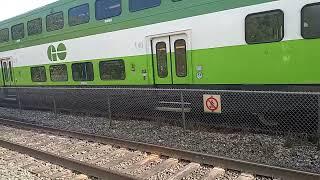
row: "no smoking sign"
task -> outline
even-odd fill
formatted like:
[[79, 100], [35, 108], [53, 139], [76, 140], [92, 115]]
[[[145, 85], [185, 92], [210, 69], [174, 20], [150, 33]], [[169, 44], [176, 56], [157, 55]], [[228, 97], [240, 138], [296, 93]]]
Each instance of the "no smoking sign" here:
[[221, 100], [221, 96], [219, 95], [203, 95], [203, 100], [204, 112], [209, 113], [222, 113]]

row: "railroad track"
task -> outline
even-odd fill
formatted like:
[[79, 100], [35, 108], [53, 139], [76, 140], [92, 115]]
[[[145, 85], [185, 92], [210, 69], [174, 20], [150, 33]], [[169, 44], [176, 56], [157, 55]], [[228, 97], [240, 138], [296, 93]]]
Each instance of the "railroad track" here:
[[270, 166], [214, 156], [206, 154], [185, 151], [147, 144], [121, 140], [117, 139], [55, 129], [7, 119], [0, 119], [0, 146], [24, 153], [42, 160], [46, 161], [95, 177], [103, 179], [148, 179], [153, 180], [168, 179], [172, 180], [189, 179], [201, 179], [205, 180], [214, 179], [222, 180], [226, 179], [243, 180], [265, 179], [300, 180], [320, 180], [320, 174], [316, 174], [288, 169]]

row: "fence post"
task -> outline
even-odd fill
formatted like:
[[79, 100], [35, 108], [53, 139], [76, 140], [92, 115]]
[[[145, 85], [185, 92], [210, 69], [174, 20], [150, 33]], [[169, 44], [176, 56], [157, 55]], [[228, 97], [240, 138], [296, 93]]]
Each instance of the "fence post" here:
[[56, 101], [54, 96], [52, 96], [53, 100], [54, 113], [55, 117], [56, 119], [57, 117], [57, 112]]
[[317, 95], [318, 99], [317, 97], [318, 101], [317, 107], [318, 109], [318, 121], [317, 136], [317, 147], [320, 151], [320, 95]]
[[20, 116], [22, 113], [22, 106], [21, 99], [18, 87], [16, 90], [16, 91], [18, 102], [19, 110]]
[[180, 94], [181, 100], [181, 107], [182, 113], [183, 127], [184, 131], [186, 131], [186, 124], [185, 109], [185, 104], [184, 99], [183, 92], [182, 90]]
[[108, 107], [108, 117], [110, 122], [109, 125], [110, 129], [112, 126], [112, 116], [111, 112], [112, 114], [111, 109], [111, 98], [110, 100], [111, 97], [109, 93], [108, 96], [108, 103], [107, 101]]

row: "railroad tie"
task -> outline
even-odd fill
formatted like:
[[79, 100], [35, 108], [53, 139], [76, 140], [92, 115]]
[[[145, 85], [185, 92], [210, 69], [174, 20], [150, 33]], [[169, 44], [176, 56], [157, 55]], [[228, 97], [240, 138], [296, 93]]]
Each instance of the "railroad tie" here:
[[202, 180], [214, 180], [219, 177], [225, 174], [225, 170], [220, 168], [211, 168], [213, 169], [209, 169], [211, 170], [204, 176]]
[[88, 149], [88, 147], [78, 147], [80, 148], [76, 148], [69, 151], [65, 152], [62, 154], [61, 155], [65, 157], [67, 157], [74, 154], [78, 152], [84, 151]]
[[[103, 151], [108, 149], [102, 149], [98, 148], [100, 149], [88, 149], [88, 151], [84, 154], [82, 154], [76, 157], [85, 159], [90, 157], [91, 156], [97, 156], [101, 157], [103, 155], [108, 154], [109, 151]], [[95, 158], [91, 160], [87, 160], [87, 161], [91, 161], [97, 159]]]
[[188, 165], [184, 167], [178, 172], [167, 180], [179, 180], [183, 178], [184, 177], [185, 177], [200, 167], [200, 164], [196, 163], [189, 163]]
[[0, 157], [4, 157], [12, 154], [14, 153], [11, 151], [5, 151], [0, 153]]
[[30, 163], [26, 163], [26, 164], [20, 167], [23, 169], [28, 170], [30, 167], [35, 166], [36, 166], [36, 163], [34, 161], [30, 161]]
[[102, 166], [105, 168], [110, 168], [119, 164], [122, 162], [127, 161], [125, 160], [129, 160], [138, 155], [137, 153], [133, 152], [126, 152], [124, 155], [118, 158], [111, 161], [104, 165]]
[[38, 174], [47, 170], [51, 168], [50, 167], [42, 165], [41, 163], [40, 165], [38, 161], [35, 161], [22, 167], [24, 169], [32, 173], [37, 174]]
[[31, 156], [30, 158], [26, 158], [21, 161], [17, 164], [17, 167], [23, 168], [21, 167], [25, 166], [29, 164], [33, 164], [31, 163], [35, 161], [34, 160]]
[[86, 180], [90, 178], [88, 176], [83, 174], [78, 174], [80, 175], [77, 175], [71, 179], [75, 180]]
[[254, 180], [255, 179], [253, 175], [244, 173], [240, 173], [242, 174], [236, 179], [239, 180]]
[[140, 178], [144, 179], [148, 179], [154, 175], [165, 170], [166, 169], [172, 166], [173, 165], [178, 163], [178, 159], [170, 158], [162, 162], [158, 165], [154, 167], [147, 171], [146, 171], [139, 175]]
[[40, 166], [42, 167], [30, 170], [29, 171], [35, 174], [39, 174], [48, 170], [50, 170], [50, 167], [44, 166]]
[[118, 154], [122, 153], [127, 150], [124, 149], [122, 148], [119, 149], [117, 149], [117, 150], [110, 153], [104, 154], [103, 155], [96, 158], [88, 162], [88, 163], [93, 164], [95, 164], [101, 161], [105, 158], [107, 157], [111, 157]]
[[37, 145], [39, 148], [37, 149], [39, 149], [43, 148], [52, 143], [54, 142], [48, 140], [46, 141], [44, 141], [37, 144]]
[[9, 161], [17, 159], [16, 158], [16, 153], [14, 152], [10, 153], [12, 152], [8, 153], [4, 154], [6, 155], [1, 156], [2, 158], [2, 160]]
[[56, 154], [60, 152], [60, 151], [71, 147], [71, 145], [67, 143], [63, 142], [62, 143], [58, 143], [53, 145], [57, 148], [51, 150], [52, 153]]
[[32, 139], [31, 139], [27, 142], [26, 143], [27, 146], [39, 146], [39, 144], [40, 144], [45, 141], [46, 141], [46, 138], [48, 137], [46, 137], [42, 135], [42, 136], [38, 138], [39, 137]]
[[[14, 141], [18, 141], [32, 139], [34, 136], [34, 134], [29, 132], [27, 133], [25, 133], [24, 136], [19, 136], [15, 138], [14, 139], [13, 137]], [[13, 142], [12, 140], [11, 142]]]
[[125, 173], [128, 173], [148, 163], [151, 161], [154, 161], [155, 159], [159, 159], [159, 156], [154, 154], [152, 154], [148, 156], [142, 160], [135, 163], [131, 165], [124, 170]]
[[68, 177], [73, 176], [72, 171], [68, 172], [67, 170], [63, 170], [65, 171], [55, 173], [51, 175], [49, 176], [51, 177], [45, 176], [43, 177], [47, 177], [51, 179], [66, 179], [66, 177]]
[[73, 156], [71, 157], [75, 159], [84, 158], [86, 155], [87, 157], [87, 155], [91, 150], [92, 152], [92, 149], [87, 147], [83, 149], [82, 150], [69, 155], [69, 156]]

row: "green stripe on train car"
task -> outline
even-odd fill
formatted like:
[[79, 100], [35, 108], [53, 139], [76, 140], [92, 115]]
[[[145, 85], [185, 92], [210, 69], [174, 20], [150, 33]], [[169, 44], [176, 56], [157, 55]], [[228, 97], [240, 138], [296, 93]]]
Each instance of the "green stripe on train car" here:
[[[191, 84], [320, 84], [319, 76], [320, 58], [320, 54], [316, 53], [320, 44], [320, 38], [313, 40], [298, 40], [282, 42], [253, 45], [248, 46], [246, 45], [219, 48], [196, 50], [192, 51], [192, 65], [193, 72]], [[99, 63], [100, 59], [89, 61], [93, 62], [95, 71], [95, 80], [87, 83], [86, 85], [153, 85], [152, 68], [152, 64], [151, 55], [141, 55], [143, 56], [124, 57], [114, 58], [117, 59], [124, 59], [126, 66], [126, 79], [119, 81], [101, 81], [99, 75]], [[49, 65], [46, 65], [48, 82], [38, 83], [31, 82], [30, 67], [21, 67], [15, 68], [15, 74], [17, 79], [16, 86], [47, 85], [85, 85], [80, 82], [76, 82], [72, 80], [71, 67], [71, 63], [67, 63], [68, 67], [69, 77], [69, 82], [51, 82], [49, 76]], [[201, 72], [204, 76], [198, 80], [197, 75], [197, 66], [203, 66]], [[149, 75], [145, 81], [140, 71], [147, 69]], [[133, 63], [136, 68], [134, 72], [130, 68]]]

